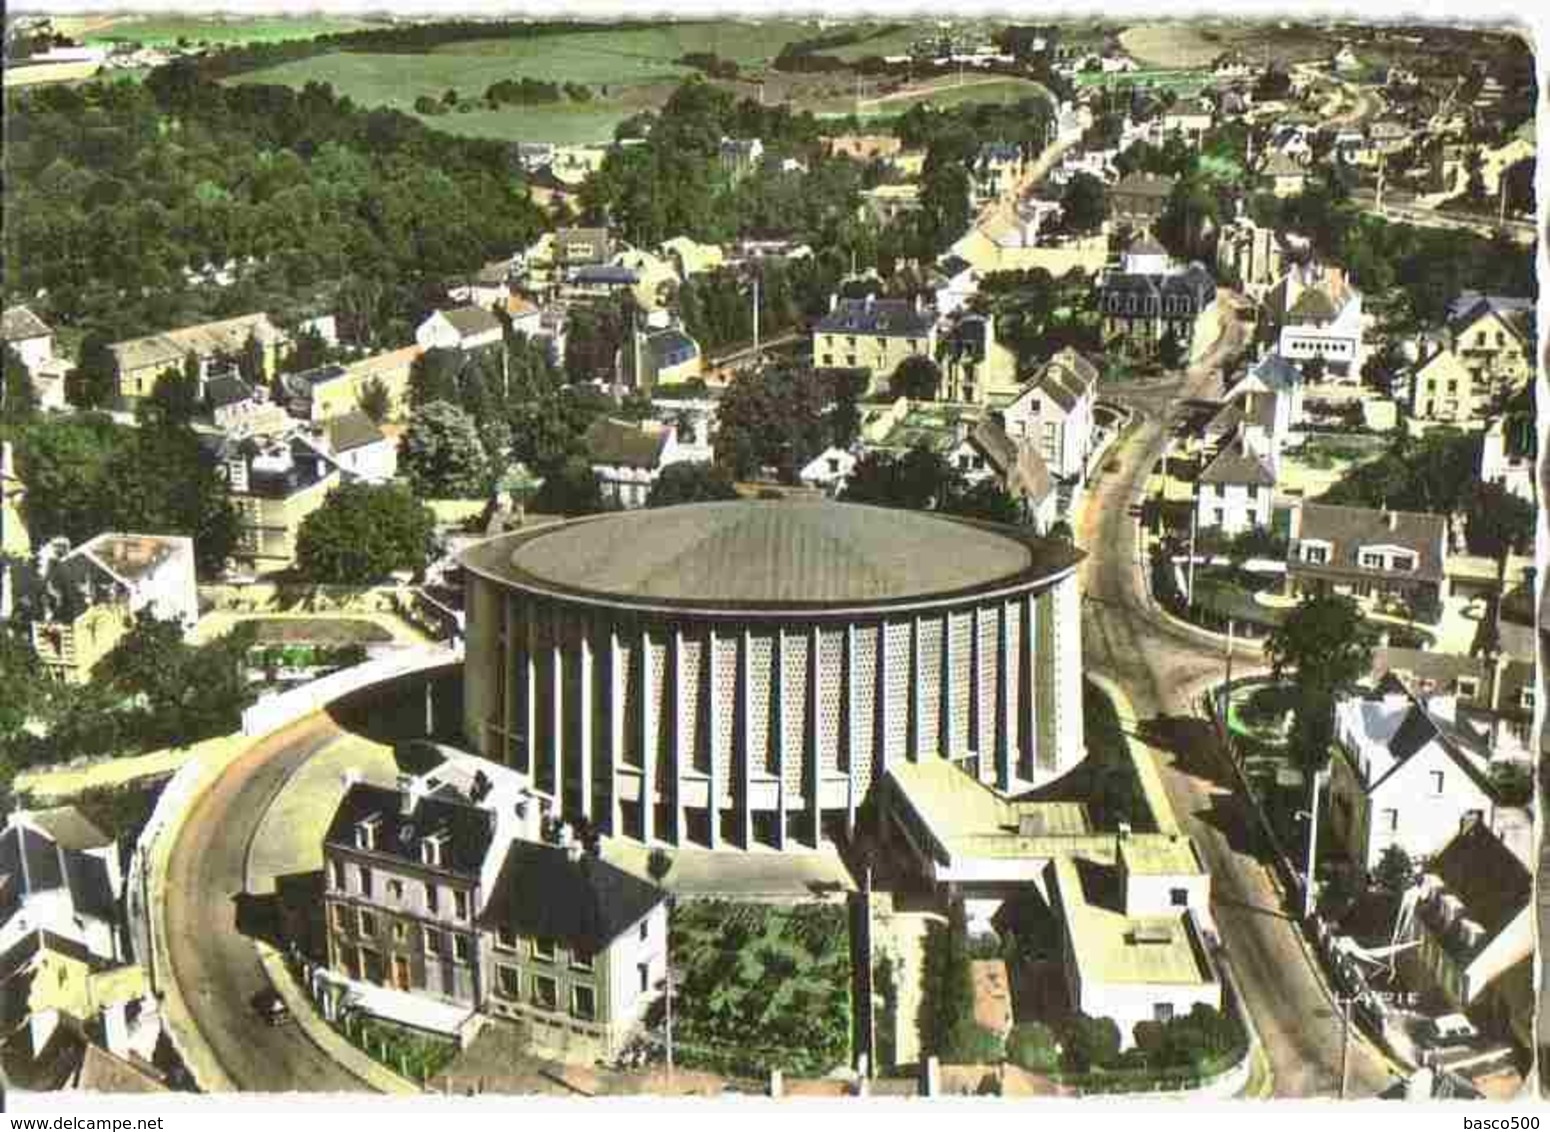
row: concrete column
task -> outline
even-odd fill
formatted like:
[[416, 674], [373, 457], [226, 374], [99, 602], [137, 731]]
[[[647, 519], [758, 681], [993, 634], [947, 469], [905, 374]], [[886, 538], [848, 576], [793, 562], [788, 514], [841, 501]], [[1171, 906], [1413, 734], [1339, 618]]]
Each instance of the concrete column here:
[[523, 661], [525, 698], [524, 709], [523, 769], [530, 779], [536, 779], [536, 758], [535, 742], [537, 731], [537, 702], [538, 682], [536, 658], [537, 650], [537, 629], [534, 605], [527, 603], [525, 607], [525, 645]]
[[819, 711], [822, 683], [821, 662], [821, 638], [818, 626], [811, 626], [808, 631], [808, 659], [805, 728], [804, 783], [809, 814], [810, 847], [816, 849], [821, 841], [821, 812], [819, 797], [822, 774], [820, 743], [821, 725]]
[[775, 839], [777, 848], [784, 850], [786, 846], [787, 812], [787, 800], [785, 776], [788, 754], [786, 742], [786, 707], [784, 681], [786, 644], [786, 635], [784, 629], [777, 629], [774, 638], [771, 663], [772, 667], [771, 678], [782, 693], [774, 698], [769, 722], [776, 751], [777, 801], [776, 834]]
[[1038, 684], [1036, 666], [1038, 651], [1037, 640], [1039, 623], [1036, 599], [1031, 594], [1022, 598], [1023, 637], [1020, 656], [1021, 680], [1024, 690], [1022, 701], [1023, 718], [1020, 728], [1020, 744], [1025, 756], [1022, 760], [1024, 777], [1033, 778], [1036, 773], [1039, 749]]
[[564, 814], [563, 771], [564, 731], [563, 698], [563, 643], [561, 639], [564, 628], [563, 618], [558, 608], [553, 608], [550, 614], [551, 637], [550, 660], [551, 710], [551, 739], [546, 757], [550, 760], [552, 772], [552, 785], [556, 814]]
[[938, 745], [940, 753], [950, 758], [962, 753], [962, 736], [958, 734], [952, 716], [952, 684], [954, 653], [952, 642], [953, 630], [951, 614], [944, 612], [941, 616], [942, 627], [939, 650], [938, 716]]
[[909, 692], [907, 743], [906, 758], [912, 762], [919, 761], [921, 756], [921, 706], [923, 695], [921, 672], [921, 627], [920, 618], [917, 614], [911, 620], [909, 651], [910, 655], [911, 677]]
[[[733, 764], [739, 777], [736, 803], [739, 831], [743, 848], [749, 848], [753, 845], [751, 790], [753, 750], [751, 740], [751, 632], [745, 628], [739, 637], [737, 663], [736, 705], [738, 716], [734, 730]], [[779, 663], [779, 635], [772, 663]], [[777, 847], [784, 847], [780, 834], [777, 834]], [[766, 725], [774, 725], [779, 721], [769, 718]], [[784, 800], [783, 795], [779, 799], [783, 814]]]
[[578, 696], [578, 733], [579, 759], [578, 770], [581, 801], [580, 813], [584, 819], [590, 822], [593, 816], [592, 791], [595, 758], [594, 739], [593, 679], [594, 665], [591, 618], [587, 617], [581, 624], [577, 662], [579, 683]]
[[848, 836], [854, 835], [856, 809], [859, 804], [856, 766], [858, 753], [856, 739], [855, 714], [856, 628], [854, 623], [847, 623], [844, 642], [843, 679], [841, 702], [846, 706], [839, 725], [844, 729], [839, 738], [841, 749], [845, 752], [847, 776], [846, 831]]
[[640, 656], [638, 692], [641, 704], [639, 741], [641, 756], [641, 838], [645, 844], [651, 843], [655, 834], [655, 745], [653, 741], [658, 707], [652, 694], [654, 684], [653, 661], [649, 629], [642, 625], [638, 642]]
[[[670, 641], [671, 654], [669, 671], [672, 683], [672, 797], [672, 828], [666, 832], [667, 839], [674, 845], [682, 844], [684, 823], [683, 788], [683, 775], [686, 762], [692, 759], [692, 752], [686, 749], [684, 719], [684, 682], [683, 635], [681, 627], [675, 625]], [[664, 831], [658, 831], [659, 838]]]
[[515, 639], [514, 620], [514, 599], [509, 595], [503, 595], [501, 604], [502, 618], [502, 630], [500, 644], [503, 655], [502, 671], [503, 675], [502, 698], [502, 728], [501, 747], [498, 762], [509, 767], [513, 761], [513, 735], [516, 725], [516, 694], [519, 678], [516, 668], [518, 657]]
[[887, 695], [888, 653], [887, 621], [885, 620], [878, 623], [875, 665], [875, 683], [873, 712], [874, 748], [878, 753], [873, 770], [873, 778], [881, 782], [886, 773], [890, 757], [887, 739], [888, 699]]
[[1009, 731], [1014, 718], [1015, 691], [1009, 678], [1010, 638], [1010, 605], [1004, 602], [998, 608], [997, 698], [994, 741], [998, 788], [1009, 792], [1013, 787], [1015, 753], [1009, 738]]
[[620, 767], [623, 761], [625, 716], [623, 711], [624, 689], [621, 648], [617, 628], [611, 627], [609, 633], [609, 807], [610, 835], [619, 836], [623, 831], [619, 784]]
[[709, 754], [708, 765], [709, 775], [708, 836], [709, 848], [719, 848], [719, 802], [721, 786], [717, 747], [721, 714], [724, 709], [716, 698], [716, 676], [718, 660], [716, 647], [717, 637], [715, 628], [707, 628], [703, 649], [706, 661], [702, 666], [704, 681], [702, 695], [707, 706], [707, 727], [706, 748]]

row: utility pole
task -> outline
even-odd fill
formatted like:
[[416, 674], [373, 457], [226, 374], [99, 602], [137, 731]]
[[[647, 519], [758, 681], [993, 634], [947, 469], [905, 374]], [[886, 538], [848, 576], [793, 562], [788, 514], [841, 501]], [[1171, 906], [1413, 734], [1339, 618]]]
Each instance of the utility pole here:
[[1354, 998], [1347, 996], [1342, 996], [1337, 1000], [1341, 1008], [1342, 1026], [1341, 1060], [1339, 1096], [1341, 1100], [1347, 1099], [1348, 1085], [1348, 1069], [1351, 1038], [1351, 1027], [1350, 1008]]
[[756, 272], [753, 279], [752, 338], [754, 360], [757, 362], [759, 355], [760, 333], [760, 275]]
[[1232, 691], [1232, 667], [1235, 638], [1235, 620], [1229, 616], [1228, 621], [1228, 636], [1225, 660], [1225, 679], [1223, 701], [1223, 732], [1226, 737], [1229, 755], [1234, 754], [1229, 723]]
[[1304, 918], [1311, 918], [1314, 912], [1315, 902], [1315, 880], [1320, 789], [1328, 771], [1321, 769], [1314, 772], [1312, 783], [1312, 799], [1308, 818], [1309, 824], [1308, 854], [1304, 898]]
[[1191, 524], [1189, 546], [1187, 583], [1187, 602], [1188, 608], [1193, 609], [1193, 588], [1195, 571], [1196, 544], [1198, 528], [1198, 506], [1193, 506], [1191, 513]]

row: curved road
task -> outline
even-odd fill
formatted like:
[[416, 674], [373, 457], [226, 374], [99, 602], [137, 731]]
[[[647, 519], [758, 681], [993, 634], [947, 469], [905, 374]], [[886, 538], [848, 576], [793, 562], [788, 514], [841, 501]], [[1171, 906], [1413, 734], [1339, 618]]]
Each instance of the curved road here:
[[238, 929], [238, 911], [246, 886], [248, 847], [275, 794], [300, 765], [339, 735], [339, 728], [325, 715], [316, 715], [263, 740], [232, 763], [192, 807], [170, 852], [162, 911], [167, 961], [193, 1024], [232, 1083], [240, 1090], [263, 1092], [321, 1092], [370, 1091], [369, 1086], [336, 1063], [295, 1024], [271, 1028], [257, 1021], [249, 1002], [269, 982], [260, 965], [253, 940]]
[[[1180, 380], [1138, 389], [1115, 388], [1107, 394], [1136, 408], [1138, 420], [1110, 460], [1119, 466], [1092, 483], [1077, 526], [1077, 542], [1088, 554], [1082, 565], [1084, 663], [1086, 667], [1115, 681], [1129, 696], [1137, 719], [1159, 727], [1155, 741], [1175, 748], [1159, 755], [1163, 780], [1178, 819], [1199, 848], [1212, 875], [1213, 914], [1248, 1007], [1267, 1049], [1277, 1096], [1332, 1096], [1340, 1093], [1341, 1021], [1298, 938], [1299, 928], [1282, 910], [1270, 861], [1249, 802], [1232, 791], [1230, 773], [1191, 702], [1205, 682], [1224, 673], [1225, 648], [1192, 633], [1157, 612], [1149, 600], [1141, 567], [1137, 523], [1130, 510], [1145, 497], [1147, 480], [1167, 441], [1169, 407], [1181, 400], [1216, 393], [1222, 365], [1243, 349], [1243, 326], [1231, 319], [1216, 347]], [[1347, 1095], [1371, 1097], [1392, 1082], [1386, 1064], [1363, 1040], [1351, 1042]], [[1240, 673], [1264, 662], [1260, 646], [1239, 644], [1233, 657]]]

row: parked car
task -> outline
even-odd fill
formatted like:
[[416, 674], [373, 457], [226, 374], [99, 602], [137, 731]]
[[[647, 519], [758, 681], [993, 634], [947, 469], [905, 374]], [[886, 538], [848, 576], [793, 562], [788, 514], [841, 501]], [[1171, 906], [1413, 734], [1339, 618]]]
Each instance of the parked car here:
[[1470, 1044], [1478, 1038], [1479, 1032], [1464, 1014], [1455, 1013], [1424, 1020], [1420, 1027], [1420, 1034], [1423, 1044], [1431, 1048], [1442, 1049]]
[[256, 993], [250, 1001], [255, 1012], [267, 1025], [276, 1026], [287, 1024], [293, 1020], [293, 1016], [284, 1000], [273, 987], [269, 986]]

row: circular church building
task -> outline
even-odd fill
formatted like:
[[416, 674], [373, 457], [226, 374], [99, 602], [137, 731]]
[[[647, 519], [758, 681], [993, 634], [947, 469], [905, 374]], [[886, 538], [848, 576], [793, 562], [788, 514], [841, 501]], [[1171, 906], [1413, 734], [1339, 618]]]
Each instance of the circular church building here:
[[900, 510], [805, 500], [764, 500], [697, 504], [605, 515], [499, 536], [466, 551], [464, 724], [476, 751], [526, 774], [566, 817], [584, 819], [616, 837], [726, 849], [812, 847], [849, 829], [872, 784], [900, 761], [948, 758], [1005, 791], [1023, 789], [1065, 773], [1083, 757], [1078, 550], [1020, 529]]

